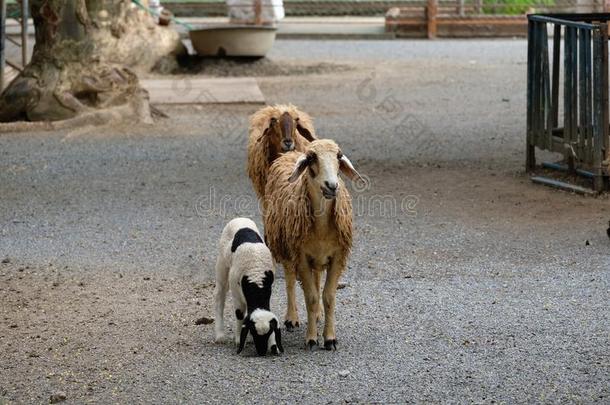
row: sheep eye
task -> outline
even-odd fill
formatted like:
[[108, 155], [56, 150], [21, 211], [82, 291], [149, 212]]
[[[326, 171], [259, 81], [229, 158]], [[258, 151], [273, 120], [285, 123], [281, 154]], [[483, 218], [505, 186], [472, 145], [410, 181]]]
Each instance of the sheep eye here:
[[337, 158], [340, 159], [344, 156], [343, 155], [341, 151], [340, 150], [337, 154]]
[[274, 116], [273, 118], [271, 118], [270, 122], [273, 124], [277, 122], [277, 120]]

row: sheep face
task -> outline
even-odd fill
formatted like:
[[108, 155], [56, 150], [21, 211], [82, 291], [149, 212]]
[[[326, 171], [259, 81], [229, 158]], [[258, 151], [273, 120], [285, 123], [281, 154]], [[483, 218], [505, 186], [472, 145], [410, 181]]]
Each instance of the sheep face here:
[[328, 199], [332, 199], [336, 198], [339, 185], [339, 180], [338, 173], [341, 172], [353, 180], [357, 180], [364, 181], [360, 175], [355, 169], [350, 161], [341, 151], [336, 143], [331, 140], [316, 140], [310, 144], [306, 153], [298, 158], [295, 164], [294, 170], [288, 180], [290, 182], [296, 181], [303, 172], [307, 169], [309, 178], [314, 190], [321, 193], [324, 198]]
[[277, 317], [272, 312], [261, 309], [257, 309], [248, 315], [242, 327], [238, 352], [239, 353], [243, 350], [248, 332], [252, 335], [256, 350], [259, 356], [264, 356], [269, 351], [274, 354], [278, 354], [284, 351], [281, 341], [281, 334]]
[[268, 126], [265, 130], [261, 139], [265, 137], [269, 137], [274, 150], [284, 152], [295, 150], [297, 132], [310, 141], [314, 139], [310, 132], [300, 124], [299, 117], [292, 111], [282, 111], [276, 108], [272, 111]]

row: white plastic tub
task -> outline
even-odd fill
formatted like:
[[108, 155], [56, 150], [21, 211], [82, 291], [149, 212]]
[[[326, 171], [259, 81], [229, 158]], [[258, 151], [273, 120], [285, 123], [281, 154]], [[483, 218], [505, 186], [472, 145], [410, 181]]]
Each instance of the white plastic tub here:
[[277, 30], [276, 27], [239, 25], [240, 26], [227, 26], [211, 27], [192, 30], [189, 33], [193, 47], [199, 55], [208, 56], [231, 56], [254, 57], [264, 57], [271, 48], [274, 42]]

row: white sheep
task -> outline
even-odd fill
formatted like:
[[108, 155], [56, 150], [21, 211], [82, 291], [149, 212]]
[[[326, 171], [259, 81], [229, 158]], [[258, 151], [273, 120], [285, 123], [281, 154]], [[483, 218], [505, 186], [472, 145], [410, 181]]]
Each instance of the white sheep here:
[[310, 142], [305, 153], [289, 152], [277, 158], [270, 169], [265, 192], [264, 209], [265, 239], [276, 261], [281, 262], [285, 268], [288, 306], [286, 316], [286, 324], [299, 324], [294, 289], [297, 275], [301, 281], [307, 308], [307, 324], [306, 344], [311, 349], [318, 344], [316, 320], [319, 312], [319, 280], [321, 272], [326, 271], [326, 278], [322, 296], [325, 318], [323, 336], [325, 349], [330, 350], [336, 347], [335, 319], [334, 315], [336, 290], [340, 276], [345, 270], [352, 243], [352, 210], [351, 197], [343, 182], [338, 176], [339, 171], [354, 179], [364, 181], [334, 141], [321, 139]]
[[224, 339], [224, 321], [223, 316], [227, 291], [230, 286], [232, 295], [236, 318], [235, 341], [239, 346], [237, 354], [243, 350], [248, 333], [252, 335], [258, 355], [265, 355], [269, 349], [274, 355], [283, 352], [281, 340], [281, 334], [277, 317], [270, 310], [270, 300], [274, 278], [274, 263], [270, 252], [261, 237], [255, 223], [247, 218], [235, 218], [226, 225], [221, 235], [219, 246], [219, 254], [216, 265], [215, 307], [216, 315], [215, 338], [217, 342]]

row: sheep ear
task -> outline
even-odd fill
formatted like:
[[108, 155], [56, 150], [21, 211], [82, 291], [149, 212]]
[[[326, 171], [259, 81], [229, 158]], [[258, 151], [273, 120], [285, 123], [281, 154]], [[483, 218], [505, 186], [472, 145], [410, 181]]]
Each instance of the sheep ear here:
[[297, 122], [297, 130], [301, 136], [302, 136], [309, 141], [312, 142], [316, 139], [314, 137], [309, 130], [301, 125], [300, 122]]
[[303, 155], [298, 158], [298, 159], [295, 164], [295, 166], [293, 172], [288, 179], [288, 182], [291, 183], [297, 180], [299, 177], [308, 166], [310, 161], [310, 159], [308, 159], [307, 155]]
[[352, 180], [358, 180], [362, 182], [366, 181], [362, 177], [356, 170], [353, 166], [350, 160], [344, 154], [339, 158], [340, 166], [340, 171], [347, 176]]
[[262, 135], [257, 139], [257, 143], [262, 141], [268, 134], [270, 130], [270, 127], [267, 127], [264, 131]]
[[244, 348], [249, 329], [247, 328], [245, 324], [243, 324], [242, 327], [240, 335], [240, 341], [239, 346], [237, 351], [238, 355], [243, 349]]

